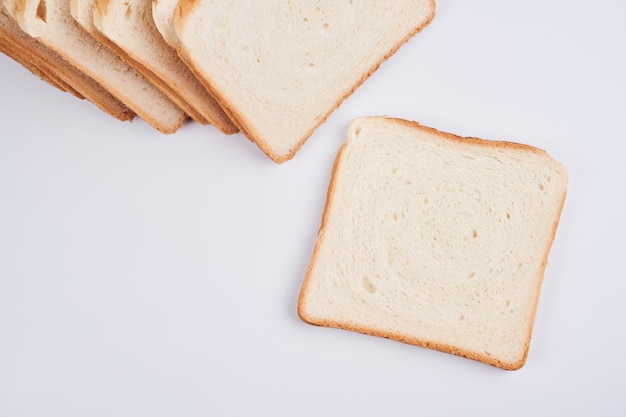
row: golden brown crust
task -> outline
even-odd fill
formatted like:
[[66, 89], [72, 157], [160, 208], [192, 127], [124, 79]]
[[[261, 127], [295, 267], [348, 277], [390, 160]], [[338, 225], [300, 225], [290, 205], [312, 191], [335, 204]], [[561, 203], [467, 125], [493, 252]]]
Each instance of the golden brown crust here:
[[410, 337], [397, 333], [385, 331], [380, 331], [363, 326], [353, 325], [347, 325], [343, 323], [329, 320], [310, 320], [305, 317], [300, 316], [302, 320], [309, 324], [324, 327], [334, 328], [385, 338], [412, 345], [458, 356], [473, 360], [500, 368], [506, 370], [518, 370], [524, 365], [527, 355], [527, 348], [523, 358], [519, 361], [510, 363], [501, 361], [491, 357], [467, 350], [460, 349], [456, 346], [429, 341]]
[[[343, 144], [337, 155], [333, 167], [320, 227], [310, 263], [306, 272], [298, 300], [297, 309], [298, 316], [306, 323], [319, 326], [337, 328], [390, 339], [463, 357], [474, 360], [506, 370], [518, 370], [526, 363], [538, 301], [548, 256], [555, 236], [558, 224], [564, 204], [566, 192], [562, 196], [556, 218], [552, 226], [549, 242], [544, 253], [534, 297], [534, 304], [531, 311], [530, 326], [526, 339], [522, 358], [514, 362], [505, 362], [484, 354], [458, 348], [454, 346], [407, 336], [389, 331], [379, 330], [363, 326], [348, 324], [342, 322], [315, 318], [310, 316], [306, 313], [305, 300], [313, 267], [317, 261], [319, 249], [323, 242], [329, 214], [334, 198], [336, 183], [347, 143]], [[442, 132], [436, 129], [424, 126], [416, 122], [395, 118], [381, 117], [413, 129], [422, 130], [456, 142], [473, 143], [477, 145], [500, 148], [519, 149], [547, 156], [545, 151], [531, 146], [512, 142], [500, 141], [491, 141], [473, 137], [464, 138], [450, 133]]]
[[[557, 213], [558, 213], [553, 223], [551, 232], [541, 266], [539, 273], [539, 277], [537, 286], [535, 290], [534, 303], [532, 307], [531, 313], [529, 333], [527, 337], [527, 341], [524, 358], [525, 362], [527, 356], [533, 329], [538, 304], [540, 296], [540, 292], [543, 281], [549, 253], [554, 240], [564, 205], [567, 193], [566, 189], [561, 199]], [[523, 366], [524, 362], [521, 363], [520, 367]]]
[[511, 149], [517, 149], [522, 150], [546, 157], [550, 157], [544, 150], [525, 144], [508, 141], [488, 140], [475, 137], [464, 137], [450, 133], [440, 131], [434, 128], [424, 126], [415, 121], [410, 121], [402, 119], [390, 117], [383, 117], [384, 119], [396, 122], [411, 128], [417, 129], [436, 134], [437, 135], [454, 141], [466, 143], [473, 143], [479, 145], [496, 148]]
[[[322, 325], [324, 324], [318, 323], [307, 315], [304, 306], [304, 301], [310, 281], [310, 277], [313, 267], [317, 260], [319, 248], [324, 238], [325, 231], [331, 205], [334, 198], [335, 189], [337, 181], [338, 172], [346, 146], [345, 142], [340, 148], [334, 161], [331, 173], [331, 177], [327, 193], [320, 226], [318, 230], [318, 234], [310, 263], [307, 269], [298, 299], [297, 310], [298, 316], [304, 321], [310, 324], [315, 324]], [[329, 326], [332, 327], [339, 327], [337, 326]]]

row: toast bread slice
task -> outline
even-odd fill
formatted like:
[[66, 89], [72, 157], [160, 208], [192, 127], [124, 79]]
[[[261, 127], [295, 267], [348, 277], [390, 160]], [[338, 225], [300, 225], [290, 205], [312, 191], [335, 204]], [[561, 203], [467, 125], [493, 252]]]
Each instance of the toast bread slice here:
[[568, 174], [564, 167], [543, 151], [526, 145], [459, 137], [404, 120], [373, 117], [356, 119], [350, 126], [347, 140], [337, 155], [319, 234], [298, 302], [298, 314], [307, 323], [344, 329], [384, 337], [465, 357], [510, 370], [521, 368], [526, 361], [542, 280], [566, 194]]

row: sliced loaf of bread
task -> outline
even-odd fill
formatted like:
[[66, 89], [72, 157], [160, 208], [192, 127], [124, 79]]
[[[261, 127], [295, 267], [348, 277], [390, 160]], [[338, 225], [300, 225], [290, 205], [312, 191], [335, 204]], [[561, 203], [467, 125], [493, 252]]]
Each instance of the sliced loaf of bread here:
[[343, 1], [330, 0], [286, 3], [280, 0], [257, 1], [181, 0], [174, 20], [182, 57], [243, 132], [276, 162], [283, 162], [293, 157], [306, 140], [331, 112], [403, 44], [431, 21], [435, 12], [434, 0], [404, 0], [382, 1], [377, 0]]
[[80, 98], [89, 100], [105, 112], [122, 121], [132, 120], [135, 114], [99, 84], [70, 64], [57, 53], [21, 30], [13, 18], [3, 6], [0, 11], [0, 41], [4, 46], [3, 52], [51, 84]]
[[300, 295], [297, 313], [307, 323], [341, 328], [384, 337], [467, 357], [509, 370], [521, 368], [526, 360], [543, 276], [566, 194], [568, 175], [564, 167], [542, 150], [519, 144], [458, 137], [403, 120], [374, 117], [356, 119], [349, 128], [348, 139], [337, 156], [319, 235]]
[[199, 82], [179, 57], [176, 52], [163, 38], [157, 29], [152, 16], [152, 0], [97, 0], [93, 9], [93, 22], [99, 33], [105, 37], [104, 41], [110, 46], [124, 59], [132, 65], [197, 122], [204, 124], [211, 124], [226, 134], [236, 133], [238, 130], [215, 100]]
[[148, 80], [122, 60], [113, 52], [82, 29], [70, 15], [70, 0], [4, 0], [6, 9], [15, 18], [21, 29], [59, 54], [68, 62], [97, 82], [115, 97], [152, 126], [164, 133], [172, 133], [179, 129], [187, 118], [185, 113], [152, 85]]

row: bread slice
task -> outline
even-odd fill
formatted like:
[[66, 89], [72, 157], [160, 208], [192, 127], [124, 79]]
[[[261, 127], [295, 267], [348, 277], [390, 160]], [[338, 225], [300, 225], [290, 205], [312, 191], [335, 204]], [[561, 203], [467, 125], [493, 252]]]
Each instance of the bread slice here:
[[178, 7], [178, 0], [152, 0], [152, 12], [154, 23], [165, 42], [177, 51], [180, 49], [180, 41], [176, 33], [174, 22], [174, 17]]
[[70, 14], [69, 0], [5, 0], [5, 6], [18, 23], [22, 30], [54, 50], [71, 64], [97, 82], [134, 112], [155, 128], [164, 133], [172, 133], [179, 129], [187, 117], [185, 113], [152, 85], [148, 80], [122, 60], [118, 56], [87, 33], [76, 23]]
[[349, 126], [348, 139], [337, 156], [319, 235], [298, 302], [298, 315], [307, 323], [345, 329], [393, 339], [466, 357], [509, 370], [521, 368], [526, 360], [542, 279], [565, 197], [568, 175], [565, 168], [542, 150], [519, 144], [458, 137], [403, 120], [374, 117], [357, 119]]
[[[167, 44], [157, 29], [153, 20], [151, 0], [97, 0], [93, 9], [93, 24], [104, 38], [97, 38], [109, 46], [140, 72], [182, 109], [195, 120], [202, 124], [211, 124], [227, 135], [238, 131], [215, 100], [199, 82], [178, 56], [176, 51]], [[83, 0], [72, 0], [70, 4], [75, 4]], [[95, 3], [90, 0], [86, 3]]]
[[128, 121], [134, 119], [134, 113], [96, 82], [67, 62], [57, 53], [36, 40], [21, 30], [19, 26], [4, 7], [0, 7], [0, 39], [5, 43], [5, 53], [40, 77], [57, 87], [74, 95], [79, 98], [89, 100], [105, 112], [122, 121]]
[[175, 28], [181, 44], [180, 55], [245, 134], [276, 162], [284, 162], [292, 157], [312, 133], [342, 101], [404, 43], [434, 18], [435, 5], [433, 0], [400, 0], [381, 3], [377, 0], [296, 2], [288, 4], [279, 0], [258, 1], [181, 0], [175, 19]]

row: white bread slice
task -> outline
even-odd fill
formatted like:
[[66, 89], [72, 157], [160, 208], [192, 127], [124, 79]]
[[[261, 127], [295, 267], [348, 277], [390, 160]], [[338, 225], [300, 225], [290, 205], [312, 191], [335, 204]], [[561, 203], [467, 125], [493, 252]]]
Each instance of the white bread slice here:
[[[211, 124], [226, 134], [235, 134], [238, 130], [214, 99], [199, 82], [178, 56], [176, 51], [166, 43], [158, 31], [152, 18], [152, 9], [151, 0], [98, 0], [93, 9], [93, 22], [98, 31], [106, 39], [98, 38], [109, 46], [140, 72], [196, 121], [202, 124]], [[81, 0], [72, 0], [70, 4], [75, 5]], [[72, 14], [75, 15], [74, 10], [78, 7], [72, 7]]]
[[185, 113], [152, 85], [149, 81], [110, 50], [84, 31], [74, 20], [70, 14], [69, 0], [5, 0], [5, 6], [23, 30], [58, 53], [71, 64], [92, 78], [148, 123], [163, 133], [172, 133], [179, 129], [187, 118]]
[[466, 357], [509, 370], [521, 368], [526, 361], [540, 289], [549, 252], [565, 198], [568, 175], [564, 167], [542, 150], [519, 144], [458, 137], [403, 120], [373, 117], [356, 119], [349, 127], [348, 139], [337, 156], [319, 235], [298, 303], [298, 315], [307, 323], [346, 329], [393, 339]]
[[176, 32], [174, 24], [174, 16], [178, 7], [178, 0], [152, 0], [152, 9], [153, 19], [158, 30], [166, 42], [177, 51], [180, 49], [180, 41]]
[[67, 62], [57, 53], [23, 32], [4, 7], [0, 9], [0, 38], [5, 43], [7, 50], [4, 51], [8, 54], [12, 53], [7, 49], [14, 49], [11, 57], [39, 76], [61, 89], [70, 93], [81, 99], [85, 98], [93, 103], [106, 113], [122, 121], [128, 121], [134, 119], [134, 113], [96, 82]]
[[181, 44], [180, 55], [247, 137], [253, 141], [273, 160], [280, 163], [292, 158], [318, 125], [374, 71], [403, 44], [434, 18], [435, 5], [433, 0], [399, 0], [382, 2], [378, 0], [296, 2], [288, 4], [279, 0], [257, 1], [181, 0], [175, 19], [175, 28]]

